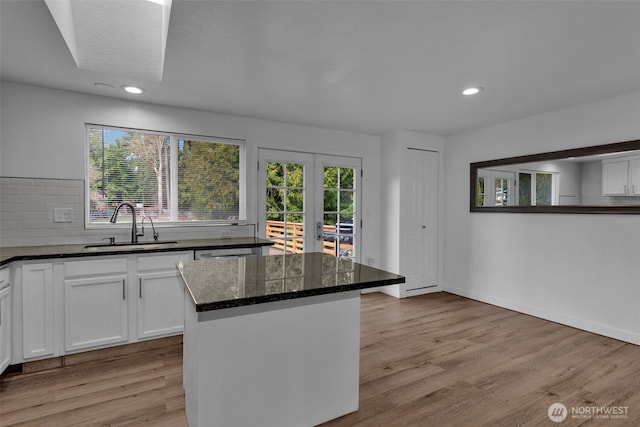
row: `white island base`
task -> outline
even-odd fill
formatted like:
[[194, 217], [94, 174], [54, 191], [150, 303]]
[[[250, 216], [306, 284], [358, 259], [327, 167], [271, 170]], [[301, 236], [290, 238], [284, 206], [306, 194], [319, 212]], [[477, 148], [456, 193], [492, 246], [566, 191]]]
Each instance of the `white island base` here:
[[296, 427], [313, 426], [357, 410], [359, 385], [360, 290], [344, 292], [200, 312], [196, 312], [194, 304], [186, 298], [184, 342], [184, 381], [187, 419], [190, 427], [269, 427]]

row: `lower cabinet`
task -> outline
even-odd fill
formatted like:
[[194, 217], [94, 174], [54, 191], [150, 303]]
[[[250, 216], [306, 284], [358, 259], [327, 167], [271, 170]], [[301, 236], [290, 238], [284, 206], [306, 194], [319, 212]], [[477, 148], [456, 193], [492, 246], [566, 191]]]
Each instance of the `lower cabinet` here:
[[126, 342], [128, 338], [128, 302], [127, 297], [128, 263], [126, 258], [115, 259], [66, 262], [64, 266], [65, 271], [64, 290], [64, 299], [65, 303], [64, 318], [65, 350], [70, 351]]
[[184, 330], [184, 288], [176, 268], [177, 261], [189, 261], [192, 257], [191, 253], [185, 253], [176, 255], [139, 256], [137, 265], [138, 281], [137, 310], [137, 328], [138, 338], [146, 338], [179, 333]]
[[9, 269], [2, 269], [0, 272], [0, 372], [1, 374], [10, 363], [11, 359], [11, 341], [12, 337], [11, 330], [11, 291], [9, 279]]
[[[184, 307], [185, 291], [176, 266], [177, 262], [193, 260], [193, 251], [69, 258], [49, 261], [45, 263], [29, 262], [15, 266], [15, 283], [5, 289], [0, 283], [0, 372], [9, 364], [60, 356], [65, 354], [96, 349], [182, 333], [184, 326]], [[11, 298], [16, 306], [11, 306]]]
[[22, 314], [22, 356], [26, 359], [53, 356], [55, 351], [54, 312], [54, 296], [53, 263], [39, 263], [37, 264], [27, 264], [22, 266], [22, 302], [21, 306]]
[[86, 279], [65, 280], [65, 350], [70, 351], [124, 342], [128, 341], [126, 286], [127, 279], [126, 275]]

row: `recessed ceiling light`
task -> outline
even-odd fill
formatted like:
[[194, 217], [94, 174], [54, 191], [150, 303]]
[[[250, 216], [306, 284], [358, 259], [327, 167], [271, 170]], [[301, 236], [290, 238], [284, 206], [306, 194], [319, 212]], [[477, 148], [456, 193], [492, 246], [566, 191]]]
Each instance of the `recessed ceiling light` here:
[[94, 86], [99, 89], [106, 89], [110, 90], [115, 88], [111, 85], [106, 83], [99, 82], [95, 82], [97, 83], [94, 83]]
[[124, 85], [126, 86], [122, 86], [122, 89], [129, 93], [134, 94], [142, 94], [144, 91], [144, 89], [134, 86], [128, 85]]
[[476, 95], [477, 94], [483, 90], [483, 88], [481, 87], [469, 87], [462, 91], [462, 94], [466, 96]]

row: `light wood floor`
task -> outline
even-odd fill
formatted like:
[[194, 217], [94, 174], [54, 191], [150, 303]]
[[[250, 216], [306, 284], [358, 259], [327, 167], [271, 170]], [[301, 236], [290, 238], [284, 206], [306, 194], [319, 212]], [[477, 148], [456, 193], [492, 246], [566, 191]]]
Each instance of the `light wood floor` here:
[[[367, 294], [362, 297], [360, 410], [322, 426], [536, 426], [543, 425], [640, 426], [640, 347], [445, 293], [399, 300], [380, 294]], [[131, 354], [112, 354], [100, 361], [68, 360], [77, 364], [57, 369], [3, 377], [0, 385], [0, 426], [51, 426], [95, 425], [114, 426], [136, 425], [185, 427], [180, 337], [170, 340], [164, 348], [136, 348]], [[622, 419], [572, 419], [571, 407], [625, 407], [628, 414]], [[562, 424], [551, 423], [547, 414], [548, 407], [555, 402], [564, 403], [570, 415]]]

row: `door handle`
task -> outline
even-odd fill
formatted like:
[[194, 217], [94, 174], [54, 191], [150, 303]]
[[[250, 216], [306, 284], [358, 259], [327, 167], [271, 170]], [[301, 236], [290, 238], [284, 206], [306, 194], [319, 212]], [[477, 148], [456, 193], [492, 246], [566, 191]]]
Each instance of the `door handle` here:
[[323, 225], [322, 221], [318, 221], [316, 224], [316, 237], [318, 241], [322, 240], [323, 238]]

